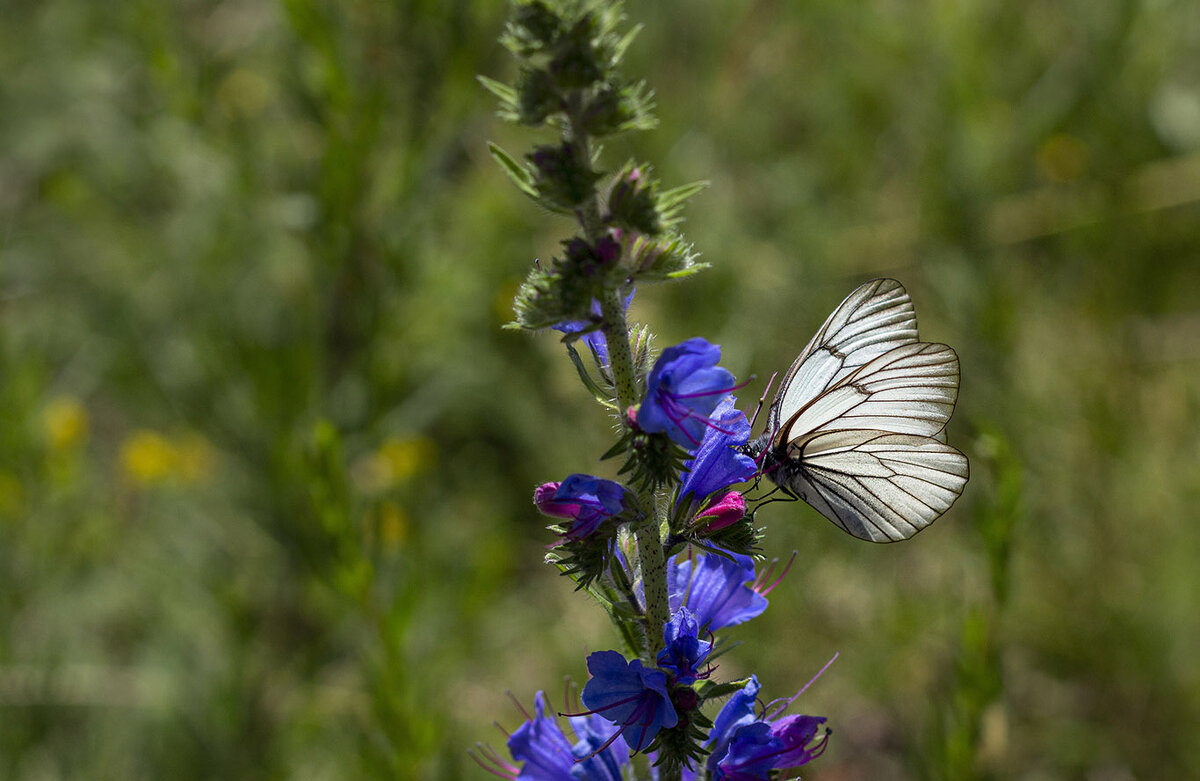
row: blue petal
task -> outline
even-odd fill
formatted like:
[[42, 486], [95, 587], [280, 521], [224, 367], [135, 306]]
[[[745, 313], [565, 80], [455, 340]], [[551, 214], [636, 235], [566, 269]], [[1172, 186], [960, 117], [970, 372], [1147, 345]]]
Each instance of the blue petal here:
[[770, 726], [767, 722], [757, 721], [738, 729], [730, 740], [724, 753], [716, 762], [716, 771], [712, 775], [714, 781], [766, 781], [769, 771], [776, 768], [774, 757], [779, 748], [779, 742], [771, 733]]
[[698, 560], [693, 572], [692, 561], [680, 554], [668, 572], [670, 600], [673, 609], [684, 604], [693, 612], [702, 631], [712, 632], [750, 620], [764, 612], [768, 605], [768, 600], [745, 584], [755, 579], [754, 563], [750, 556], [730, 553], [731, 558], [715, 554], [706, 554]]
[[745, 481], [753, 476], [757, 468], [753, 459], [735, 449], [748, 441], [751, 429], [744, 413], [736, 408], [734, 396], [726, 396], [713, 410], [711, 416], [713, 425], [706, 428], [694, 458], [684, 463], [685, 472], [677, 501], [681, 503], [689, 498], [698, 504], [708, 496], [734, 484]]
[[535, 698], [537, 716], [523, 724], [508, 738], [507, 747], [514, 760], [525, 763], [518, 777], [519, 781], [570, 781], [574, 759], [570, 744], [554, 717], [547, 717], [543, 691], [539, 691]]
[[[622, 781], [623, 777], [622, 767], [629, 763], [629, 748], [624, 739], [618, 735], [608, 743], [618, 728], [597, 715], [593, 714], [586, 716], [577, 716], [569, 717], [569, 723], [579, 740], [572, 748], [573, 755], [578, 760], [572, 771], [574, 778], [586, 781]], [[597, 751], [607, 743], [603, 751]]]
[[718, 714], [708, 737], [704, 745], [711, 750], [708, 766], [710, 770], [715, 768], [718, 760], [723, 756], [730, 741], [738, 729], [756, 721], [754, 710], [760, 685], [756, 676], [752, 675], [749, 683], [731, 697]]
[[623, 505], [625, 489], [620, 483], [583, 474], [572, 474], [562, 481], [552, 497], [555, 503], [569, 504], [573, 503], [578, 505], [579, 509], [567, 534], [571, 538], [578, 538], [590, 535], [601, 522], [621, 512]]
[[638, 411], [638, 425], [645, 431], [653, 433], [664, 432], [675, 442], [692, 451], [698, 446], [709, 423], [708, 417], [714, 408], [728, 392], [734, 383], [733, 374], [715, 365], [720, 359], [720, 348], [697, 336], [664, 350], [652, 368], [647, 380], [646, 395]]
[[775, 720], [771, 725], [771, 734], [779, 745], [781, 752], [776, 758], [776, 767], [781, 768], [799, 767], [824, 752], [825, 740], [813, 744], [820, 726], [827, 720], [823, 717], [817, 717], [805, 715], [789, 715]]
[[672, 673], [677, 684], [692, 684], [699, 676], [699, 667], [712, 649], [712, 643], [698, 639], [699, 626], [694, 615], [687, 607], [680, 607], [664, 629], [665, 646], [656, 659], [659, 667]]
[[640, 751], [648, 746], [661, 728], [675, 726], [678, 718], [668, 694], [666, 676], [661, 670], [644, 668], [640, 660], [627, 661], [617, 651], [601, 651], [588, 656], [587, 665], [592, 677], [584, 687], [581, 698], [587, 708], [622, 728], [622, 733], [632, 751]]

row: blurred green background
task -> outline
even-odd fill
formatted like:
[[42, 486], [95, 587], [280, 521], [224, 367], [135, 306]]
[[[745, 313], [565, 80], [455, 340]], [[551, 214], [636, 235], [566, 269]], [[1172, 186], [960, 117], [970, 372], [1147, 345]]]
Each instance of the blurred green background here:
[[[603, 615], [540, 561], [550, 539], [528, 501], [534, 484], [575, 471], [611, 473], [593, 459], [607, 447], [608, 420], [584, 395], [553, 336], [500, 331], [524, 270], [573, 229], [518, 195], [486, 153], [488, 139], [516, 154], [550, 137], [501, 124], [474, 74], [511, 78], [514, 65], [497, 43], [507, 8], [493, 0], [5, 1], [0, 31], [0, 778], [484, 779], [464, 750], [521, 722], [505, 690], [528, 705], [535, 690], [584, 680], [583, 654], [615, 645]], [[720, 343], [739, 377], [784, 369], [825, 316], [860, 281], [881, 273], [901, 278], [915, 300], [924, 339], [951, 343], [962, 357], [962, 393], [949, 438], [972, 458], [972, 480], [954, 510], [913, 542], [886, 547], [855, 542], [803, 505], [773, 505], [762, 512], [768, 557], [801, 553], [764, 617], [733, 632], [745, 645], [721, 660], [721, 676], [758, 673], [768, 697], [792, 693], [837, 650], [842, 656], [798, 704], [835, 727], [829, 750], [806, 777], [817, 779], [1069, 778], [1093, 781], [1195, 777], [1200, 766], [1200, 468], [1200, 5], [1190, 0], [942, 0], [929, 3], [633, 0], [626, 11], [644, 26], [625, 68], [657, 91], [661, 128], [609, 143], [606, 162], [647, 159], [669, 185], [708, 178], [713, 185], [691, 203], [685, 230], [714, 269], [679, 285], [642, 289], [631, 314], [657, 329], [660, 346], [698, 334]]]

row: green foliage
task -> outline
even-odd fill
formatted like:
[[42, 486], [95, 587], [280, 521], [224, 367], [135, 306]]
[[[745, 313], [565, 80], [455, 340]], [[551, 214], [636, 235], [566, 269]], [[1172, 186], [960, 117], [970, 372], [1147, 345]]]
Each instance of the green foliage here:
[[[513, 295], [534, 257], [551, 258], [567, 228], [516, 197], [486, 150], [524, 148], [530, 131], [500, 123], [477, 72], [521, 79], [495, 40], [507, 10], [496, 2], [326, 3], [313, 0], [110, 4], [58, 0], [7, 3], [0, 26], [0, 617], [0, 778], [475, 778], [462, 749], [519, 722], [503, 691], [525, 700], [564, 671], [582, 677], [581, 649], [613, 642], [603, 614], [582, 620], [553, 567], [534, 567], [550, 540], [528, 497], [546, 475], [619, 468], [578, 460], [598, 445], [605, 413], [580, 395], [557, 342], [503, 331]], [[738, 632], [756, 639], [720, 661], [731, 677], [757, 669], [768, 691], [795, 690], [838, 649], [840, 658], [796, 705], [828, 716], [835, 735], [811, 778], [978, 778], [1189, 778], [1199, 764], [1200, 680], [1195, 673], [1200, 405], [1195, 291], [1200, 285], [1195, 3], [978, 2], [969, 4], [668, 2], [629, 5], [642, 30], [622, 66], [655, 84], [660, 132], [607, 139], [606, 164], [651, 158], [665, 182], [712, 181], [688, 206], [688, 236], [715, 267], [686, 285], [640, 289], [631, 316], [665, 324], [664, 344], [707, 333], [762, 377], [786, 367], [830, 308], [866, 276], [899, 276], [917, 301], [923, 339], [953, 343], [963, 361], [959, 422], [948, 436], [972, 456], [973, 477], [960, 504], [910, 545], [856, 545], [801, 505], [770, 504], [765, 554], [802, 553], [766, 614]], [[696, 249], [681, 244], [653, 273], [689, 273]], [[595, 95], [596, 112], [614, 125], [611, 96]]]

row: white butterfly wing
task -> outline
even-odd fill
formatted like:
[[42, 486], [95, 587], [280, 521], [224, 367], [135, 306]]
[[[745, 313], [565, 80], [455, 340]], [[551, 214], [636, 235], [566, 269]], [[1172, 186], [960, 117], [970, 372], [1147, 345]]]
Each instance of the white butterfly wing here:
[[767, 431], [772, 433], [786, 420], [840, 380], [877, 357], [896, 347], [917, 341], [917, 321], [911, 300], [903, 286], [894, 279], [876, 279], [862, 285], [854, 291], [835, 309], [794, 362], [783, 380], [769, 411]]
[[946, 511], [957, 499], [970, 476], [967, 458], [958, 450], [932, 437], [854, 429], [821, 432], [789, 447], [791, 457], [781, 468], [780, 482], [851, 535], [871, 542], [893, 542], [910, 538]]
[[779, 442], [796, 441], [814, 432], [850, 429], [871, 429], [884, 432], [935, 437], [944, 429], [955, 407], [959, 382], [959, 361], [953, 349], [944, 344], [912, 342], [894, 348], [865, 364], [835, 383], [781, 424]]

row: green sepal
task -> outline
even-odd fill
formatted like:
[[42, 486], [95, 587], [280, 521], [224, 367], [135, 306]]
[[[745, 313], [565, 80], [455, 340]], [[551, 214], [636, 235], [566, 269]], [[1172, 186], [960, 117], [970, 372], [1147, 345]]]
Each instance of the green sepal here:
[[740, 521], [703, 537], [689, 535], [689, 542], [710, 552], [723, 553], [722, 549], [734, 553], [749, 555], [756, 553], [760, 548], [760, 544], [764, 536], [763, 531], [753, 525], [753, 517], [749, 515]]
[[622, 475], [628, 475], [628, 482], [642, 491], [653, 492], [675, 481], [683, 468], [683, 463], [691, 457], [689, 453], [675, 443], [665, 433], [648, 433], [639, 431], [632, 433], [628, 447], [630, 456], [618, 473]]
[[581, 279], [579, 275], [564, 275], [561, 261], [555, 259], [545, 265], [535, 265], [519, 288], [514, 303], [515, 320], [511, 326], [525, 330], [541, 330], [567, 321], [588, 319], [591, 315], [590, 304], [594, 294], [594, 280]]
[[561, 34], [564, 23], [563, 19], [541, 0], [532, 0], [532, 2], [515, 2], [512, 19], [507, 23], [505, 32], [501, 37], [501, 43], [519, 58], [531, 59], [543, 54], [550, 48]]
[[750, 677], [734, 681], [719, 683], [709, 680], [699, 681], [693, 686], [702, 703], [708, 701], [727, 697], [740, 691], [750, 682]]
[[536, 127], [545, 123], [552, 115], [561, 114], [564, 108], [564, 101], [562, 95], [555, 87], [553, 80], [545, 70], [523, 68], [517, 83], [515, 107], [516, 120], [528, 126]]
[[[603, 521], [589, 536], [574, 540], [563, 538], [557, 546], [546, 555], [545, 561], [559, 567], [561, 573], [571, 578], [576, 584], [576, 590], [586, 590], [609, 569], [611, 557], [612, 543], [615, 539], [620, 521], [620, 516]], [[555, 524], [547, 527], [551, 532], [562, 535], [568, 527]]]
[[647, 749], [647, 753], [654, 753], [657, 757], [652, 766], [660, 768], [659, 775], [673, 775], [677, 777], [684, 766], [697, 767], [701, 766], [708, 752], [702, 745], [714, 724], [696, 707], [681, 715], [675, 727], [662, 729]]
[[588, 134], [599, 138], [633, 130], [648, 130], [657, 126], [657, 120], [653, 113], [654, 106], [653, 95], [647, 90], [643, 81], [633, 85], [617, 86], [610, 84], [601, 84], [589, 97], [580, 114], [579, 120], [581, 129]]
[[633, 361], [635, 393], [639, 398], [644, 395], [645, 379], [649, 371], [653, 349], [653, 334], [647, 325], [637, 325], [630, 329], [630, 342]]
[[639, 237], [629, 251], [629, 256], [632, 267], [631, 276], [639, 280], [660, 281], [677, 279], [694, 274], [708, 267], [708, 264], [696, 261], [698, 254], [694, 252], [691, 244], [685, 242], [681, 236], [675, 235], [668, 238], [657, 239]]
[[601, 461], [607, 460], [622, 454], [628, 451], [632, 445], [633, 437], [635, 436], [634, 432], [626, 430], [618, 441], [601, 455], [599, 459]]

